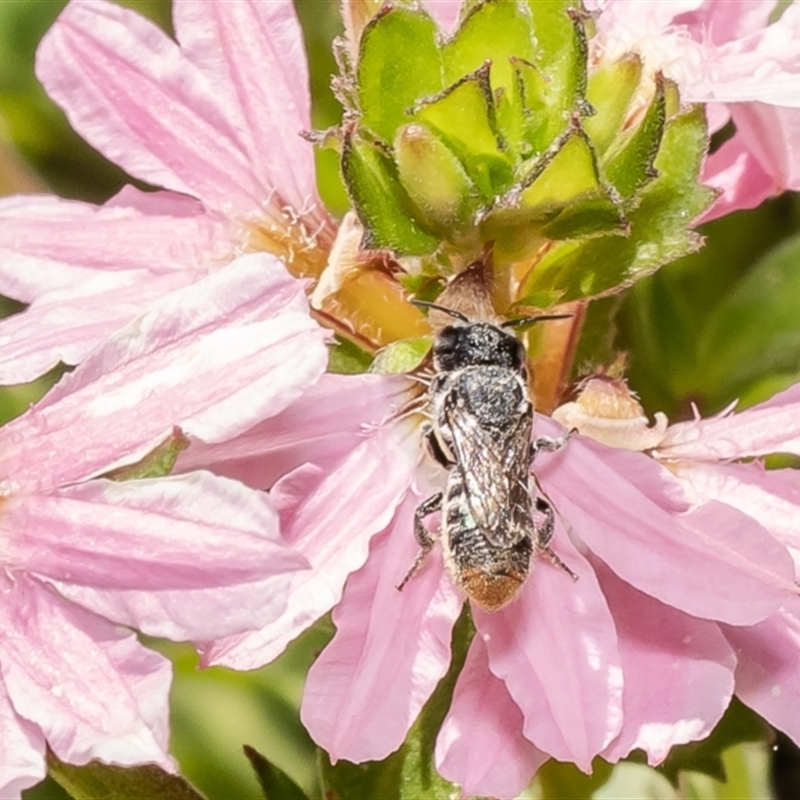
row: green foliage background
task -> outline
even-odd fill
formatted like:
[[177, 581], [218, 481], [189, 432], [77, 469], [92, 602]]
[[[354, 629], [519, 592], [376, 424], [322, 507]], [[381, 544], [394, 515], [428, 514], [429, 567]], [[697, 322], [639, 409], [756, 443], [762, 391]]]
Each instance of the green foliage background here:
[[[577, 363], [622, 350], [629, 354], [629, 379], [649, 413], [664, 410], [673, 421], [689, 416], [693, 402], [704, 415], [715, 413], [739, 397], [740, 407], [755, 403], [800, 379], [800, 204], [796, 196], [785, 195], [749, 212], [739, 212], [702, 228], [708, 244], [701, 252], [666, 266], [653, 277], [640, 281], [626, 296], [593, 304]], [[269, 777], [258, 780], [241, 748], [249, 744], [287, 775], [309, 796], [319, 796], [317, 751], [299, 722], [297, 713], [305, 671], [333, 631], [324, 622], [292, 645], [279, 661], [257, 672], [241, 674], [218, 669], [198, 671], [195, 655], [185, 646], [150, 643], [173, 659], [176, 671], [173, 695], [173, 751], [187, 777], [210, 798], [262, 798]], [[0, 194], [41, 191], [92, 201], [104, 201], [126, 181], [126, 176], [80, 140], [34, 79], [33, 62], [36, 44], [63, 6], [62, 0], [3, 0], [0, 4]], [[546, 767], [531, 796], [564, 797], [590, 796], [711, 797], [769, 797], [767, 732], [751, 714], [737, 705], [726, 719], [724, 729], [705, 751], [681, 751], [658, 773], [634, 762], [612, 772], [600, 766], [591, 780], [559, 764]], [[315, 126], [322, 129], [339, 122], [340, 110], [328, 87], [334, 67], [329, 42], [341, 29], [335, 0], [294, 0], [304, 27], [311, 68]], [[317, 157], [321, 192], [330, 209], [339, 214], [347, 206], [335, 154], [327, 150]], [[57, 372], [33, 384], [0, 390], [0, 422], [18, 415], [57, 378]], [[124, 3], [153, 18], [170, 33], [169, 0], [128, 0]], [[70, 797], [52, 779], [25, 793], [29, 799]], [[18, 311], [20, 305], [0, 298], [0, 316]], [[365, 797], [379, 785], [363, 777]], [[730, 781], [726, 786], [716, 781], [726, 771]], [[609, 331], [608, 318], [613, 310], [616, 325]]]

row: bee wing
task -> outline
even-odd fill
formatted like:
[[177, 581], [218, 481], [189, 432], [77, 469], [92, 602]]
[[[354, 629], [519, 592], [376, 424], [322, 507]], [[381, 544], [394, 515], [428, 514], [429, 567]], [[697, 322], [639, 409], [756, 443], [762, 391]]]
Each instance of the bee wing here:
[[456, 400], [445, 403], [444, 417], [451, 434], [453, 451], [456, 456], [456, 468], [460, 471], [466, 491], [468, 504], [477, 525], [492, 544], [499, 547], [511, 547], [531, 532], [532, 526], [529, 475], [532, 410], [520, 415], [515, 424], [501, 431], [486, 428]]

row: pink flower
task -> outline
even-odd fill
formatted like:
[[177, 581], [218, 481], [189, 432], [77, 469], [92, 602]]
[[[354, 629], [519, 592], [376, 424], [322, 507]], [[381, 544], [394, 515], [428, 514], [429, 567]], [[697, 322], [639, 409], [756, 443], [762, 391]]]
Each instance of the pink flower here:
[[36, 406], [0, 429], [0, 527], [2, 534], [0, 601], [0, 795], [11, 798], [43, 777], [46, 745], [62, 760], [80, 764], [95, 758], [123, 764], [150, 761], [173, 768], [167, 751], [170, 662], [140, 645], [125, 625], [155, 636], [200, 642], [267, 624], [284, 613], [293, 573], [308, 566], [304, 558], [280, 542], [276, 509], [266, 495], [202, 471], [169, 478], [115, 482], [99, 476], [140, 459], [170, 435], [177, 423], [192, 438], [212, 443], [237, 435], [259, 420], [281, 413], [324, 369], [327, 358], [323, 332], [308, 316], [303, 288], [269, 255], [252, 255], [235, 261], [228, 269], [166, 296], [95, 350]]
[[97, 149], [136, 178], [164, 190], [146, 193], [129, 186], [101, 207], [47, 196], [13, 197], [0, 202], [0, 293], [29, 304], [28, 310], [0, 322], [0, 383], [29, 381], [60, 361], [77, 364], [97, 343], [167, 293], [199, 279], [245, 251], [264, 250], [283, 257], [297, 275], [319, 273], [334, 229], [317, 196], [312, 146], [298, 135], [310, 127], [307, 72], [300, 28], [289, 0], [208, 3], [203, 0], [177, 0], [172, 7], [179, 45], [151, 23], [116, 4], [99, 0], [69, 3], [43, 41], [37, 56], [37, 73], [53, 99], [62, 106], [75, 129]]
[[755, 207], [766, 198], [800, 186], [800, 7], [791, 3], [776, 22], [769, 23], [776, 4], [757, 0], [683, 0], [665, 3], [654, 0], [589, 0], [586, 6], [600, 10], [597, 38], [591, 42], [596, 57], [612, 60], [630, 50], [641, 53], [649, 70], [660, 70], [678, 83], [682, 100], [706, 104], [712, 133], [732, 119], [737, 132], [706, 160], [704, 182], [723, 191], [705, 220], [718, 217], [737, 209]]
[[[678, 477], [645, 454], [621, 451], [575, 435], [561, 452], [537, 458], [535, 472], [559, 512], [553, 549], [579, 577], [576, 582], [542, 558], [513, 604], [493, 614], [472, 606], [477, 632], [436, 747], [437, 768], [469, 794], [512, 796], [525, 787], [538, 766], [551, 756], [588, 770], [595, 754], [616, 762], [639, 746], [653, 765], [664, 759], [672, 745], [705, 737], [720, 718], [733, 695], [739, 637], [770, 623], [795, 593], [793, 562], [786, 548], [753, 518], [720, 501], [693, 505]], [[263, 487], [283, 473], [270, 492], [280, 511], [283, 534], [311, 563], [311, 570], [293, 576], [286, 612], [261, 630], [223, 638], [204, 648], [204, 661], [247, 670], [275, 658], [299, 632], [332, 608], [337, 634], [309, 671], [301, 717], [316, 741], [336, 758], [358, 762], [383, 758], [398, 748], [449, 664], [451, 631], [464, 601], [434, 548], [422, 570], [399, 593], [396, 588], [414, 559], [413, 514], [418, 504], [443, 484], [441, 471], [420, 458], [419, 429], [412, 419], [391, 420], [406, 402], [403, 378], [328, 375], [287, 412], [232, 441], [182, 454], [178, 467], [187, 470], [200, 463]], [[555, 435], [561, 429], [546, 418], [538, 418], [536, 435]], [[339, 408], [350, 410], [344, 424]]]

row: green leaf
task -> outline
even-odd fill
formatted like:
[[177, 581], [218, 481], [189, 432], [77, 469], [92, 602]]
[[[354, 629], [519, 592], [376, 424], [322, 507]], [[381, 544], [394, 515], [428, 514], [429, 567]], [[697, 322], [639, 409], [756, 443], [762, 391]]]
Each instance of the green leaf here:
[[448, 710], [457, 678], [463, 666], [469, 644], [474, 634], [469, 605], [465, 604], [459, 619], [454, 627], [452, 639], [452, 660], [448, 672], [424, 707], [401, 748], [383, 761], [356, 765], [342, 760], [333, 766], [325, 753], [322, 757], [321, 764], [327, 800], [363, 800], [368, 797], [383, 800], [448, 800], [459, 795], [458, 788], [440, 777], [433, 766], [435, 739]]
[[708, 318], [706, 330], [698, 356], [708, 372], [708, 382], [719, 386], [731, 400], [757, 382], [782, 375], [786, 383], [793, 382], [800, 376], [800, 242], [800, 236], [795, 235], [766, 255], [726, 294]]
[[341, 374], [358, 374], [368, 371], [374, 357], [352, 342], [337, 335], [333, 346], [330, 351], [328, 368], [329, 372]]
[[430, 350], [432, 345], [432, 336], [405, 339], [396, 341], [379, 351], [371, 367], [371, 371], [383, 374], [390, 374], [407, 373], [419, 366]]
[[135, 464], [128, 465], [108, 472], [103, 476], [111, 480], [118, 481], [163, 477], [171, 474], [179, 454], [190, 446], [190, 441], [176, 425], [168, 438]]
[[726, 781], [726, 773], [722, 757], [723, 752], [730, 747], [745, 742], [756, 742], [768, 740], [772, 735], [769, 728], [757, 714], [742, 704], [735, 696], [721, 720], [709, 736], [701, 741], [673, 747], [667, 759], [657, 768], [674, 786], [678, 785], [679, 776], [682, 771], [700, 772], [721, 781]]
[[352, 133], [345, 136], [342, 155], [342, 170], [350, 195], [365, 229], [364, 247], [369, 248], [390, 248], [403, 255], [422, 255], [435, 251], [439, 240], [423, 230], [412, 216], [412, 203], [400, 184], [394, 162], [376, 145], [366, 141]]
[[541, 800], [561, 800], [565, 798], [591, 798], [594, 792], [605, 784], [611, 776], [612, 766], [599, 757], [592, 762], [592, 775], [586, 775], [573, 764], [559, 762], [553, 759], [545, 763], [537, 772], [536, 779], [541, 791]]
[[702, 240], [688, 226], [714, 199], [714, 191], [698, 184], [698, 178], [707, 140], [705, 120], [702, 109], [696, 108], [670, 120], [666, 125], [661, 147], [653, 165], [660, 175], [642, 190], [639, 205], [627, 215], [631, 231], [629, 236], [613, 236], [562, 243], [546, 253], [529, 275], [524, 285], [522, 303], [527, 296], [548, 290], [561, 293], [562, 302], [617, 291], [669, 262], [698, 249]]
[[46, 776], [44, 780], [37, 784], [23, 791], [21, 795], [22, 800], [75, 800], [63, 788], [50, 777]]
[[285, 773], [269, 761], [255, 749], [245, 744], [243, 750], [255, 772], [266, 800], [310, 800], [304, 791]]
[[410, 120], [407, 114], [419, 98], [436, 94], [444, 88], [441, 63], [441, 54], [435, 38], [437, 26], [426, 13], [387, 5], [368, 23], [361, 37], [357, 72], [358, 80], [358, 92], [363, 124], [387, 142], [394, 140], [396, 129]]
[[182, 777], [168, 773], [156, 765], [142, 765], [134, 767], [111, 766], [95, 760], [81, 767], [63, 763], [48, 751], [47, 760], [49, 775], [76, 800], [141, 800], [145, 798], [158, 798], [162, 800], [203, 800], [203, 796]]

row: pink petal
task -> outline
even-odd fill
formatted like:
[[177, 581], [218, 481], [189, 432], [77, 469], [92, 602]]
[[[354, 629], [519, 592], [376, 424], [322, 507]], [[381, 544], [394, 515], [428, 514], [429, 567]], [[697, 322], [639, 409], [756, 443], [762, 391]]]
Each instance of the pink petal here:
[[0, 586], [3, 596], [0, 611], [4, 635], [0, 641], [0, 661], [8, 694], [17, 713], [40, 727], [53, 751], [60, 759], [79, 765], [95, 758], [126, 765], [150, 760], [172, 770], [172, 762], [167, 752], [168, 726], [168, 696], [172, 669], [169, 660], [141, 646], [132, 633], [119, 630], [103, 619], [60, 599], [53, 590], [43, 587], [24, 575], [16, 574], [13, 583], [5, 577]]
[[718, 46], [709, 45], [706, 67], [681, 88], [681, 97], [693, 102], [707, 102], [711, 100], [728, 103], [746, 103], [754, 101], [771, 105], [798, 108], [800, 104], [800, 95], [797, 91], [797, 81], [800, 70], [800, 10], [789, 5], [778, 21], [747, 36]]
[[688, 26], [697, 39], [709, 38], [714, 44], [719, 45], [731, 40], [741, 38], [765, 28], [775, 4], [758, 0], [706, 0], [690, 13], [681, 14], [673, 20], [674, 24]]
[[55, 582], [62, 594], [109, 619], [134, 627], [152, 635], [177, 639], [205, 640], [249, 630], [272, 621], [285, 610], [291, 572], [307, 567], [307, 561], [279, 540], [277, 516], [268, 497], [236, 483], [201, 472], [181, 477], [119, 483], [97, 480], [61, 489], [51, 495], [7, 498], [2, 519], [8, 562]]
[[652, 767], [660, 763], [668, 756], [671, 746], [705, 738], [721, 718], [731, 699], [736, 658], [716, 624], [690, 617], [643, 594], [618, 579], [607, 567], [597, 561], [595, 568], [617, 628], [624, 676], [623, 706], [624, 712], [622, 731], [602, 755], [609, 761], [616, 762], [637, 748], [644, 750]]
[[190, 272], [155, 275], [145, 270], [127, 271], [94, 274], [71, 285], [43, 294], [26, 310], [0, 321], [0, 384], [15, 384], [32, 381], [59, 363], [77, 364], [100, 342], [123, 326], [158, 299], [193, 280], [195, 276]]
[[258, 424], [233, 439], [215, 444], [195, 443], [180, 455], [177, 465], [179, 471], [206, 468], [241, 481], [255, 488], [268, 488], [280, 477], [308, 462], [329, 469], [345, 455], [354, 449], [379, 426], [392, 418], [408, 400], [409, 381], [403, 377], [372, 374], [344, 375], [326, 373], [298, 399], [279, 414]]
[[100, 341], [147, 308], [153, 300], [204, 275], [210, 267], [230, 257], [231, 237], [226, 224], [207, 214], [196, 200], [168, 192], [145, 193], [128, 186], [102, 207], [50, 197], [17, 197], [0, 200], [0, 293], [33, 304], [24, 312], [0, 321], [0, 383], [19, 383], [34, 379], [60, 361], [76, 364]]
[[800, 384], [796, 384], [766, 401], [740, 413], [732, 414], [724, 413], [714, 418], [678, 423], [669, 427], [665, 438], [656, 452], [657, 457], [667, 460], [700, 460], [713, 461], [778, 453], [788, 453], [800, 455]]
[[701, 501], [717, 500], [733, 507], [754, 518], [758, 518], [762, 525], [787, 547], [795, 561], [797, 574], [800, 575], [800, 533], [797, 526], [797, 515], [800, 508], [800, 479], [796, 470], [792, 469], [766, 471], [758, 461], [745, 464], [678, 464], [675, 473]]
[[770, 723], [790, 736], [795, 742], [800, 743], [800, 655], [800, 603], [794, 601], [763, 622], [748, 628], [724, 627], [725, 635], [737, 653], [738, 661], [736, 672], [736, 695]]
[[[787, 190], [800, 190], [800, 108], [783, 108], [759, 102], [731, 105], [732, 117], [737, 127], [737, 138], [741, 137], [745, 144], [758, 161], [762, 169], [772, 177], [776, 185], [775, 194]], [[800, 80], [800, 64], [797, 74], [793, 76], [795, 94], [800, 94], [797, 90], [797, 85]]]
[[88, 279], [97, 271], [147, 270], [155, 274], [176, 271], [193, 271], [200, 275], [223, 258], [229, 258], [232, 247], [228, 222], [207, 213], [199, 202], [191, 198], [169, 192], [144, 192], [128, 185], [102, 206], [48, 196], [17, 196], [0, 199], [0, 291], [27, 303], [56, 288], [75, 289], [75, 281]]
[[430, 553], [429, 563], [399, 592], [396, 588], [413, 561], [418, 548], [413, 535], [413, 512], [421, 498], [410, 493], [401, 505], [393, 523], [373, 544], [366, 565], [348, 579], [346, 592], [332, 615], [338, 632], [312, 666], [306, 680], [301, 717], [312, 738], [329, 753], [332, 761], [344, 758], [355, 763], [382, 759], [399, 748], [420, 710], [449, 666], [451, 632], [464, 600], [443, 572], [440, 552]]
[[41, 781], [46, 776], [45, 757], [46, 743], [40, 731], [33, 724], [19, 716], [14, 709], [5, 691], [5, 687], [0, 682], [0, 797], [12, 799], [21, 797], [21, 791]]
[[291, 2], [284, 0], [210, 3], [205, 0], [180, 0], [173, 5], [176, 31], [185, 58], [197, 68], [214, 88], [214, 100], [242, 144], [253, 174], [265, 189], [263, 196], [277, 212], [287, 205], [298, 211], [306, 212], [317, 209], [320, 222], [328, 219], [317, 196], [313, 146], [301, 137], [301, 133], [310, 130], [310, 92], [302, 32]]
[[585, 772], [590, 772], [592, 759], [605, 748], [620, 729], [622, 722], [622, 689], [623, 679], [614, 623], [591, 566], [570, 541], [565, 529], [558, 524], [553, 546], [560, 557], [580, 578], [576, 581], [543, 558], [537, 562], [517, 601], [493, 614], [473, 607], [476, 628], [486, 643], [491, 671], [505, 682], [511, 696], [524, 714], [524, 736], [540, 750], [560, 760], [573, 762]]
[[706, 222], [723, 216], [736, 210], [754, 208], [766, 199], [780, 191], [775, 177], [767, 173], [746, 146], [742, 136], [736, 134], [706, 160], [703, 172], [703, 183], [723, 192], [700, 220]]
[[451, 33], [455, 30], [461, 8], [463, 4], [462, 0], [427, 0], [425, 7], [431, 15], [446, 32]]
[[366, 561], [371, 537], [387, 528], [412, 479], [419, 452], [417, 431], [403, 422], [386, 426], [364, 441], [329, 472], [323, 475], [320, 470], [305, 470], [302, 477], [308, 484], [297, 492], [306, 499], [299, 507], [293, 507], [288, 525], [283, 529], [284, 537], [311, 563], [312, 569], [293, 576], [286, 613], [274, 623], [254, 633], [221, 640], [204, 649], [204, 661], [240, 669], [251, 669], [270, 662], [281, 653], [288, 643], [339, 602], [348, 575], [362, 567]]
[[226, 118], [226, 110], [217, 103], [215, 86], [184, 57], [177, 45], [156, 26], [131, 11], [100, 0], [85, 0], [69, 3], [41, 43], [37, 55], [37, 75], [53, 99], [64, 109], [73, 127], [98, 150], [133, 176], [157, 186], [198, 197], [207, 206], [227, 214], [253, 212], [269, 194], [253, 174], [239, 134]]
[[450, 709], [441, 727], [436, 744], [436, 766], [441, 776], [461, 786], [465, 796], [516, 797], [527, 787], [536, 771], [548, 758], [522, 735], [524, 721], [521, 711], [511, 698], [505, 684], [491, 673], [488, 666], [486, 646], [481, 636], [476, 636], [471, 645], [463, 668], [458, 678]]
[[225, 269], [163, 298], [97, 349], [73, 373], [66, 375], [41, 403], [0, 430], [3, 455], [0, 477], [13, 481], [15, 487], [34, 491], [68, 483], [139, 459], [180, 425], [186, 433], [211, 442], [235, 436], [259, 420], [282, 411], [324, 372], [327, 361], [324, 332], [309, 318], [302, 283], [291, 278], [276, 259], [263, 253], [240, 258]]
[[787, 551], [756, 520], [720, 503], [709, 503], [690, 512], [681, 484], [670, 472], [643, 454], [616, 450], [576, 435], [561, 452], [537, 460], [536, 473], [570, 529], [624, 581], [661, 601], [694, 616], [739, 624], [752, 624], [771, 614], [794, 591], [793, 564]]

